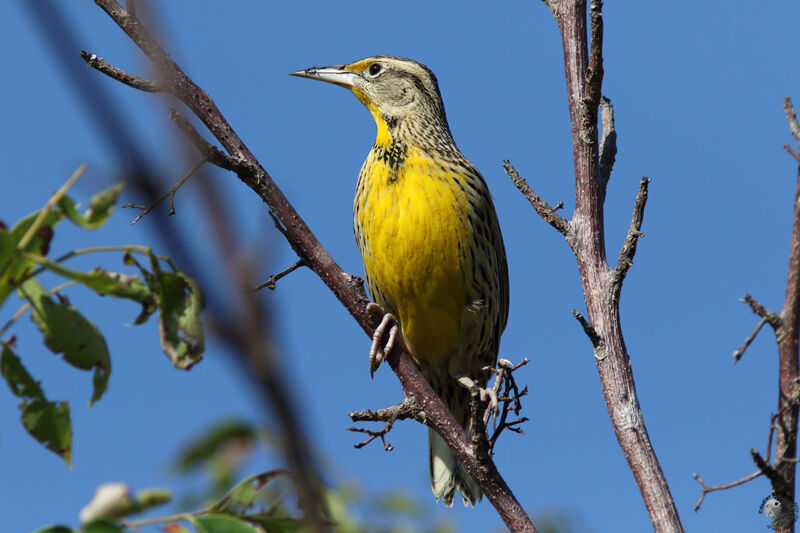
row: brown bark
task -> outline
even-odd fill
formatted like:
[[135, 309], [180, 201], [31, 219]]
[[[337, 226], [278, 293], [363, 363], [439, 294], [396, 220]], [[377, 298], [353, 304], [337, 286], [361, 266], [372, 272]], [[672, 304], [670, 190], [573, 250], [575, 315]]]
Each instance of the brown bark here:
[[547, 4], [555, 16], [562, 38], [566, 83], [571, 125], [575, 179], [575, 211], [565, 228], [563, 223], [554, 217], [549, 206], [533, 203], [540, 215], [564, 234], [576, 257], [587, 311], [587, 319], [574, 312], [592, 342], [604, 397], [616, 436], [639, 488], [656, 532], [679, 532], [683, 530], [670, 490], [650, 442], [636, 393], [633, 375], [620, 324], [619, 305], [622, 282], [632, 263], [640, 233], [649, 180], [642, 179], [630, 228], [615, 269], [608, 265], [605, 248], [603, 202], [616, 150], [610, 102], [603, 101], [603, 139], [599, 138], [597, 126], [603, 74], [602, 43], [602, 2], [591, 2], [591, 38], [587, 32], [587, 5], [585, 0], [547, 0]]

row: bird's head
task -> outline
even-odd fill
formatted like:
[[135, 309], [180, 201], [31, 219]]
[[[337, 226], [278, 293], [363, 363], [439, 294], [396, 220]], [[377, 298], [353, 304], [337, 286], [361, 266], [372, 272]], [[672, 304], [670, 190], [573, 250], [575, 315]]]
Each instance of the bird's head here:
[[350, 89], [356, 96], [371, 112], [379, 126], [379, 137], [383, 127], [392, 130], [400, 129], [401, 125], [410, 126], [413, 131], [426, 127], [435, 127], [449, 132], [436, 77], [430, 69], [418, 62], [408, 59], [391, 56], [373, 56], [352, 63], [325, 67], [314, 67], [291, 73], [291, 75], [329, 82]]

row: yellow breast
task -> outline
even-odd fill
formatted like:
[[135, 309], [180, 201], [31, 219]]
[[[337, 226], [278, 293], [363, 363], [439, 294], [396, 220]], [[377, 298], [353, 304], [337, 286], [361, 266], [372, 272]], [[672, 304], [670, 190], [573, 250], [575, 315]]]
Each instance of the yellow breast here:
[[399, 318], [404, 339], [413, 356], [420, 361], [441, 359], [453, 353], [458, 347], [461, 316], [469, 298], [464, 272], [471, 229], [467, 215], [469, 206], [466, 195], [457, 184], [452, 171], [417, 149], [408, 146], [400, 163], [373, 149], [362, 168], [354, 209], [356, 235], [362, 255], [368, 286], [374, 300]]

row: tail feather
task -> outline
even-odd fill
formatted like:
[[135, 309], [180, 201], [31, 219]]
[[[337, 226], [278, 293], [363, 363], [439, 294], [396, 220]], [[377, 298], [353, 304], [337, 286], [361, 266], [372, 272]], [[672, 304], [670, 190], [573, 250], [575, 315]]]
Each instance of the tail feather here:
[[467, 472], [452, 450], [434, 430], [429, 429], [430, 474], [432, 490], [437, 501], [441, 498], [444, 504], [450, 508], [453, 504], [454, 497], [456, 491], [460, 491], [464, 505], [474, 506], [481, 499], [482, 494], [475, 480]]

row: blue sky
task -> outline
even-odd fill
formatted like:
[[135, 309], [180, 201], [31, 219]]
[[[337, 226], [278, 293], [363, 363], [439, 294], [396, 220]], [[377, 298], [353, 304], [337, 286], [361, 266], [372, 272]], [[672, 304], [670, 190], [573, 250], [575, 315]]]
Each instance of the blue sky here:
[[[524, 507], [534, 516], [553, 509], [574, 516], [598, 532], [649, 530], [649, 519], [610, 426], [590, 345], [569, 311], [584, 308], [574, 258], [559, 234], [539, 219], [502, 171], [501, 160], [510, 159], [538, 193], [553, 204], [563, 198], [568, 215], [575, 203], [560, 38], [549, 10], [540, 2], [355, 2], [224, 2], [174, 0], [156, 3], [167, 47], [178, 62], [206, 90], [345, 271], [361, 274], [360, 258], [352, 237], [351, 208], [356, 175], [375, 135], [372, 119], [355, 98], [339, 88], [286, 76], [303, 67], [341, 63], [376, 54], [404, 55], [425, 63], [437, 74], [453, 134], [463, 153], [482, 171], [494, 196], [509, 258], [512, 312], [501, 346], [501, 357], [533, 360], [518, 376], [529, 385], [526, 436], [506, 435], [497, 448], [497, 464]], [[765, 479], [707, 498], [699, 514], [691, 511], [700, 489], [690, 475], [695, 471], [715, 485], [753, 472], [749, 448], [765, 448], [769, 414], [776, 409], [776, 348], [766, 329], [735, 368], [730, 358], [757, 320], [739, 298], [747, 291], [775, 310], [782, 305], [796, 166], [781, 146], [791, 140], [780, 103], [785, 95], [800, 103], [800, 74], [795, 66], [798, 2], [777, 1], [757, 3], [699, 2], [606, 2], [604, 93], [615, 103], [619, 151], [606, 202], [607, 252], [615, 259], [627, 226], [640, 176], [653, 178], [640, 246], [622, 294], [623, 327], [649, 432], [687, 531], [752, 530], [767, 525], [757, 508], [770, 489]], [[136, 308], [74, 290], [68, 294], [106, 333], [115, 364], [107, 396], [89, 410], [90, 377], [69, 368], [43, 348], [26, 318], [18, 329], [21, 356], [52, 398], [71, 400], [75, 431], [73, 469], [32, 441], [19, 426], [14, 397], [0, 385], [0, 512], [4, 531], [23, 532], [52, 521], [72, 523], [98, 483], [119, 479], [139, 488], [156, 485], [182, 488], [167, 468], [179, 447], [217, 418], [233, 415], [260, 422], [266, 411], [230, 357], [212, 341], [204, 362], [187, 374], [171, 368], [158, 347], [155, 324], [130, 328]], [[403, 423], [391, 433], [392, 453], [375, 446], [355, 451], [346, 411], [388, 405], [402, 398], [395, 376], [384, 367], [370, 381], [367, 366], [368, 339], [314, 275], [301, 269], [261, 296], [272, 306], [282, 353], [312, 437], [335, 466], [325, 473], [327, 480], [358, 479], [369, 493], [400, 488], [428, 500], [426, 429]], [[0, 218], [9, 223], [40, 206], [81, 162], [90, 166], [72, 195], [84, 201], [120, 173], [116, 163], [25, 7], [43, 8], [36, 0], [0, 2], [0, 44], [6, 52], [0, 155], [5, 194], [0, 199]], [[177, 179], [186, 171], [185, 160], [176, 153], [163, 99], [102, 80], [160, 170]], [[231, 174], [217, 173], [215, 179], [236, 216], [237, 232], [265, 262], [264, 277], [296, 261], [276, 232], [262, 203]], [[83, 48], [135, 73], [149, 73], [141, 54], [93, 2], [57, 1], [80, 38], [73, 60]], [[153, 219], [131, 226], [132, 212], [117, 212], [108, 227], [87, 237], [94, 244], [155, 243]], [[177, 214], [168, 221], [207, 254], [190, 181], [177, 197]], [[467, 531], [495, 531], [502, 523], [486, 501], [475, 510], [440, 510]], [[58, 253], [86, 243], [87, 233], [63, 227], [54, 245]], [[111, 256], [74, 263], [87, 268], [120, 260]], [[78, 75], [100, 76], [86, 67]]]

